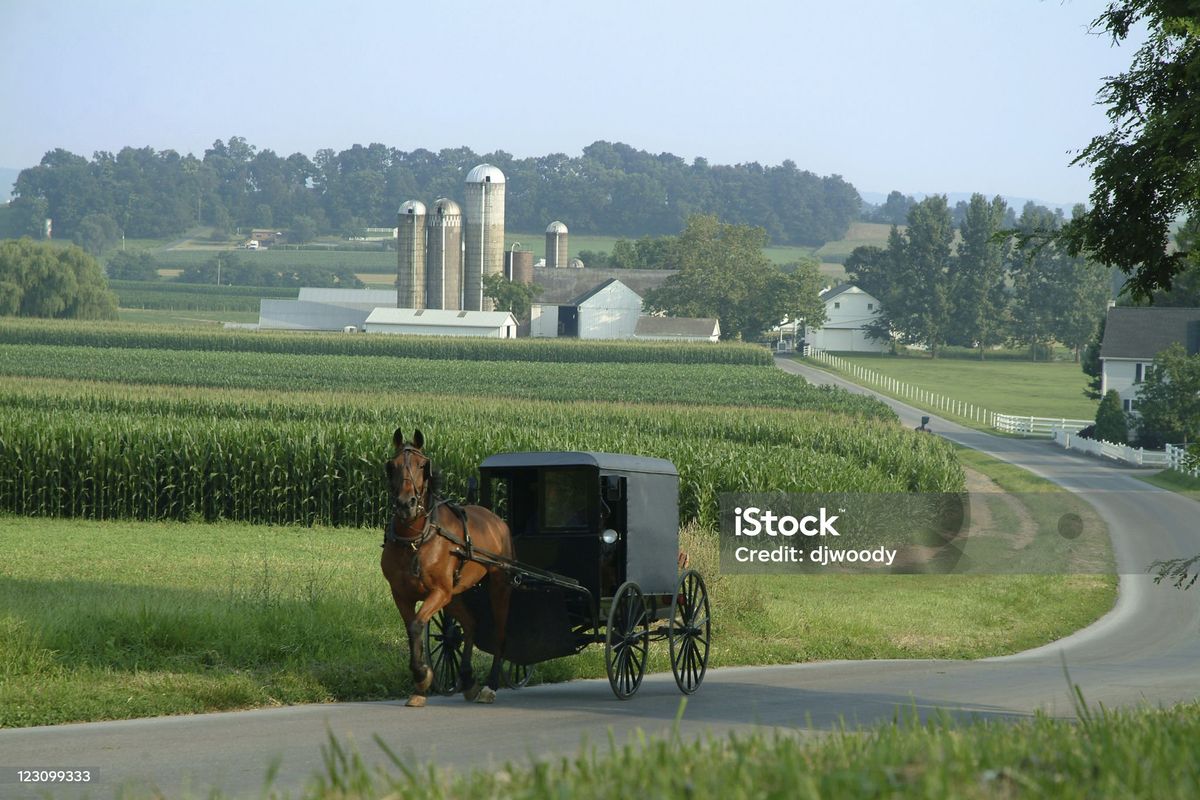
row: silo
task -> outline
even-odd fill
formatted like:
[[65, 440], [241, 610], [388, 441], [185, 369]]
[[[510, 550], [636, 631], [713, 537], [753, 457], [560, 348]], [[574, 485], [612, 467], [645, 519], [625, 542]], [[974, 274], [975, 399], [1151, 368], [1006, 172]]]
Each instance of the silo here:
[[530, 285], [533, 281], [533, 252], [528, 250], [511, 250], [505, 253], [505, 275], [510, 281]]
[[505, 177], [499, 169], [489, 164], [481, 164], [472, 169], [466, 177], [465, 194], [465, 251], [463, 269], [463, 310], [493, 310], [493, 302], [483, 297], [483, 276], [493, 274], [502, 274], [504, 265], [504, 217]]
[[398, 252], [397, 291], [397, 306], [401, 308], [425, 309], [426, 263], [426, 232], [425, 228], [426, 206], [419, 201], [411, 200], [401, 205], [398, 214], [397, 248]]
[[427, 278], [428, 287], [427, 307], [433, 309], [462, 310], [462, 211], [456, 202], [442, 197], [436, 201], [426, 218], [428, 247]]
[[546, 268], [565, 268], [568, 264], [568, 229], [561, 221], [554, 221], [546, 228]]

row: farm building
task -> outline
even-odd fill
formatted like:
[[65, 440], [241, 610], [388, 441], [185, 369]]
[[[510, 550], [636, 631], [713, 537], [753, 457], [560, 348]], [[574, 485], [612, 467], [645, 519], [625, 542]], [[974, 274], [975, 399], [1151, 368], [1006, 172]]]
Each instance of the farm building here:
[[511, 313], [502, 311], [478, 311], [379, 307], [371, 311], [364, 324], [368, 333], [457, 336], [470, 336], [490, 338], [517, 338], [517, 322]]
[[555, 303], [553, 295], [531, 306], [530, 336], [547, 338], [560, 336], [587, 339], [620, 339], [633, 337], [642, 306], [642, 297], [616, 278], [610, 278], [579, 295]]
[[1108, 312], [1100, 354], [1102, 369], [1101, 392], [1106, 393], [1112, 389], [1119, 393], [1124, 411], [1136, 411], [1136, 404], [1141, 384], [1155, 356], [1172, 344], [1181, 344], [1189, 355], [1200, 353], [1200, 308], [1112, 307]]
[[326, 331], [341, 331], [351, 326], [361, 330], [368, 316], [375, 307], [396, 304], [396, 290], [374, 290], [310, 288], [300, 288], [297, 300], [273, 299], [264, 299], [260, 301], [259, 329]]
[[642, 316], [638, 318], [633, 338], [640, 340], [716, 342], [720, 336], [720, 322], [714, 318], [692, 318], [661, 316]]
[[806, 328], [804, 338], [806, 344], [826, 351], [855, 352], [881, 352], [887, 349], [887, 343], [869, 337], [866, 327], [879, 312], [880, 304], [876, 298], [853, 284], [844, 283], [823, 291], [820, 296], [825, 305], [826, 321], [821, 328]]

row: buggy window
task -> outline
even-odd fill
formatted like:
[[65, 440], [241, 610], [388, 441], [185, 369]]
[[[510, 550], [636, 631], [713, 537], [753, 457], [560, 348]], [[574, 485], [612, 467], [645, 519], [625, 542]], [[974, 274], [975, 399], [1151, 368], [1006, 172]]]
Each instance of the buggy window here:
[[588, 514], [590, 493], [595, 491], [591, 473], [585, 470], [557, 470], [545, 472], [543, 476], [542, 516], [545, 529], [586, 529], [589, 523]]

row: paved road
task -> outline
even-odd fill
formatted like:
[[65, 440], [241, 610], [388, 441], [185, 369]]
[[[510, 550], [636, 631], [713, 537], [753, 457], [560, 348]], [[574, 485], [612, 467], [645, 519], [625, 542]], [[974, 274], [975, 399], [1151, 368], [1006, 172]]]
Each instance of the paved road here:
[[[931, 661], [827, 662], [792, 666], [724, 669], [710, 672], [701, 691], [689, 700], [680, 730], [686, 735], [743, 730], [758, 726], [796, 730], [805, 736], [845, 720], [853, 724], [890, 720], [897, 706], [995, 718], [1022, 717], [1040, 708], [1054, 715], [1072, 715], [1073, 705], [1063, 673], [1063, 660], [1090, 702], [1108, 705], [1175, 702], [1200, 696], [1200, 595], [1153, 584], [1144, 569], [1151, 560], [1200, 552], [1200, 504], [1135, 480], [1133, 471], [1062, 451], [1044, 442], [995, 437], [934, 418], [931, 426], [940, 435], [1017, 464], [1083, 495], [1109, 523], [1121, 576], [1117, 607], [1094, 625], [1056, 643], [1017, 655], [971, 662]], [[0, 731], [0, 768], [35, 765], [88, 766], [99, 769], [103, 797], [124, 780], [159, 786], [173, 795], [184, 785], [203, 790], [216, 786], [243, 796], [258, 794], [268, 763], [279, 760], [277, 786], [296, 789], [321, 765], [321, 748], [330, 733], [357, 744], [369, 764], [387, 761], [372, 739], [377, 735], [406, 759], [464, 767], [577, 751], [584, 740], [606, 747], [609, 727], [620, 740], [635, 729], [654, 732], [669, 730], [681, 701], [670, 675], [653, 675], [631, 702], [614, 701], [605, 681], [581, 681], [502, 693], [497, 705], [483, 708], [454, 699], [434, 699], [426, 710], [405, 709], [400, 702], [331, 704], [231, 713]], [[830, 375], [783, 360], [779, 367], [819, 383], [843, 383]], [[888, 399], [906, 425], [917, 425], [921, 411]], [[11, 797], [16, 786], [0, 784], [0, 797]]]

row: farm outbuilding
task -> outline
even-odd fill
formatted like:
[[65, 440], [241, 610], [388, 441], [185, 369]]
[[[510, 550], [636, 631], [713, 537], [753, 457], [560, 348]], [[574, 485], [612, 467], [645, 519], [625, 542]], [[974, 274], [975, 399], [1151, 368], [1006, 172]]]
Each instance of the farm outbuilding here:
[[557, 303], [544, 301], [531, 305], [531, 336], [548, 338], [559, 336], [586, 339], [625, 339], [633, 337], [642, 306], [642, 297], [619, 280], [611, 277], [579, 295]]
[[378, 333], [419, 335], [468, 336], [491, 338], [517, 338], [517, 321], [511, 313], [500, 311], [477, 311], [381, 307], [373, 310], [365, 321], [366, 333]]
[[640, 340], [717, 342], [720, 336], [719, 320], [712, 318], [693, 318], [662, 316], [640, 316], [637, 321], [634, 338]]
[[826, 351], [853, 352], [884, 352], [887, 348], [887, 343], [873, 338], [868, 334], [867, 325], [874, 321], [880, 310], [880, 303], [876, 298], [853, 284], [844, 283], [823, 291], [820, 296], [825, 306], [826, 321], [821, 328], [806, 328], [804, 336], [807, 345]]
[[361, 330], [368, 316], [374, 308], [385, 305], [395, 305], [397, 294], [395, 290], [369, 290], [304, 287], [300, 289], [297, 300], [273, 299], [261, 299], [258, 329], [276, 330], [344, 331], [349, 325]]

